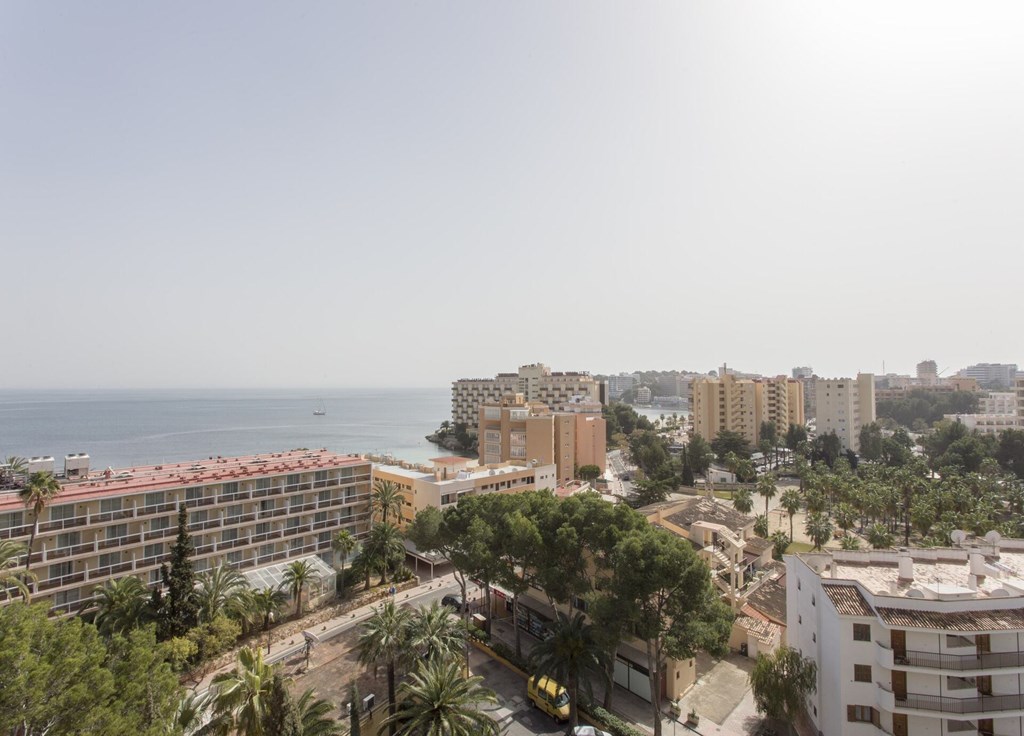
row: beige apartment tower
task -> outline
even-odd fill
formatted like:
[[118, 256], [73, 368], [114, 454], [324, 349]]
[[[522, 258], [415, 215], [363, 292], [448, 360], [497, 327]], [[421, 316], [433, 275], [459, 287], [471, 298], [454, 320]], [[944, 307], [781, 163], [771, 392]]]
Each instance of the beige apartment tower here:
[[728, 373], [719, 378], [699, 378], [693, 380], [691, 406], [695, 433], [711, 441], [723, 430], [740, 433], [755, 449], [760, 439], [760, 424], [769, 420], [775, 423], [778, 432], [784, 433], [790, 424], [805, 424], [803, 389], [801, 381], [782, 376], [768, 379], [738, 379]]
[[[171, 464], [90, 473], [87, 468], [75, 468], [77, 479], [63, 481], [60, 494], [45, 508], [31, 554], [31, 567], [39, 580], [31, 584], [33, 602], [46, 602], [55, 614], [77, 613], [90, 604], [96, 587], [112, 579], [133, 575], [152, 587], [160, 584], [160, 564], [167, 561], [177, 530], [177, 510], [182, 503], [189, 511], [189, 528], [195, 548], [192, 564], [197, 572], [225, 565], [242, 571], [313, 554], [332, 562], [331, 537], [343, 528], [360, 538], [368, 528], [371, 463], [357, 456], [339, 455], [322, 450], [289, 452]], [[14, 490], [0, 492], [0, 538], [28, 544], [34, 520]]]
[[499, 402], [482, 406], [479, 415], [480, 438], [479, 447], [480, 462], [484, 464], [504, 462], [551, 464], [556, 465], [558, 482], [564, 484], [574, 479], [576, 468], [586, 465], [596, 465], [603, 473], [606, 468], [606, 422], [600, 414], [588, 413], [552, 412], [545, 404], [528, 402], [522, 394], [515, 394]]
[[818, 379], [815, 386], [817, 407], [816, 418], [816, 433], [822, 435], [834, 431], [840, 440], [844, 450], [859, 452], [859, 435], [862, 427], [875, 421], [875, 400], [874, 375], [861, 373], [855, 378]]

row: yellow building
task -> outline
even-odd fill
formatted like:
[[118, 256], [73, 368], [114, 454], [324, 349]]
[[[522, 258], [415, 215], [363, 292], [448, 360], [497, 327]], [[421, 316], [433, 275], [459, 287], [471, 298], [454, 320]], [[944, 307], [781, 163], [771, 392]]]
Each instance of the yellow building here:
[[816, 379], [816, 390], [817, 408], [816, 417], [816, 434], [822, 435], [834, 432], [840, 440], [844, 450], [849, 449], [859, 453], [859, 436], [862, 427], [875, 421], [875, 391], [873, 374], [858, 374], [857, 378]]
[[528, 402], [523, 394], [516, 394], [480, 408], [478, 424], [480, 428], [479, 455], [481, 463], [510, 462], [534, 462], [555, 465], [559, 483], [564, 484], [574, 479], [576, 469], [585, 465], [595, 465], [604, 473], [606, 466], [606, 422], [599, 413], [574, 412], [553, 412], [545, 404]]
[[740, 433], [755, 448], [760, 439], [760, 427], [762, 422], [770, 421], [775, 423], [778, 432], [784, 433], [790, 424], [805, 424], [803, 386], [800, 380], [781, 376], [769, 379], [738, 379], [728, 373], [718, 378], [705, 377], [694, 379], [692, 386], [691, 411], [695, 432], [712, 441], [722, 430]]
[[409, 524], [418, 512], [430, 506], [444, 510], [455, 505], [463, 496], [496, 493], [515, 493], [557, 487], [555, 467], [550, 464], [527, 464], [497, 463], [485, 465], [472, 465], [470, 459], [459, 457], [444, 457], [431, 459], [430, 464], [401, 463], [393, 460], [368, 456], [373, 463], [373, 478], [391, 481], [398, 486], [403, 497], [401, 525]]
[[[134, 575], [152, 587], [160, 583], [160, 564], [167, 561], [177, 530], [177, 512], [180, 503], [189, 510], [189, 528], [195, 548], [192, 564], [197, 572], [225, 565], [242, 571], [313, 554], [332, 562], [331, 537], [343, 528], [360, 538], [368, 528], [371, 463], [357, 456], [341, 455], [322, 450], [289, 452], [90, 472], [84, 456], [67, 456], [65, 475], [75, 478], [61, 482], [61, 492], [43, 511], [31, 556], [32, 571], [40, 578], [33, 585], [32, 601], [48, 603], [54, 613], [75, 613], [90, 605], [95, 588], [109, 580]], [[0, 492], [0, 537], [27, 544], [34, 520], [13, 490]]]

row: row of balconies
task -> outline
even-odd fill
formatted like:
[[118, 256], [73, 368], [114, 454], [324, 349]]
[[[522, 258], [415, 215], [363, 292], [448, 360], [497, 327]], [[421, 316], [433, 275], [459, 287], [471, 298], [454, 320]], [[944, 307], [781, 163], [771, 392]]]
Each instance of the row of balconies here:
[[1019, 668], [1024, 674], [1024, 652], [1018, 651], [976, 653], [968, 654], [957, 654], [910, 650], [895, 651], [888, 646], [876, 641], [876, 663], [886, 669], [919, 668], [929, 670], [947, 670], [961, 675], [967, 672], [976, 672], [984, 675], [986, 670], [1012, 669]]
[[894, 693], [892, 689], [880, 683], [876, 683], [878, 690], [878, 707], [889, 712], [913, 712], [919, 715], [926, 715], [939, 713], [987, 717], [992, 716], [1013, 717], [1024, 716], [1024, 695], [1018, 694], [992, 695], [982, 695], [962, 698], [909, 692], [905, 693]]

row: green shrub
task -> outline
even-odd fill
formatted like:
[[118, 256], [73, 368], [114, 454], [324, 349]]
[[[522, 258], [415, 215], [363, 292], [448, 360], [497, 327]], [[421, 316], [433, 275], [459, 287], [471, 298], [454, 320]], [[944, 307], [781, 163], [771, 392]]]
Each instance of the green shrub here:
[[621, 719], [598, 705], [580, 703], [580, 710], [602, 725], [605, 729], [609, 731], [615, 736], [644, 736], [644, 734], [629, 723]]

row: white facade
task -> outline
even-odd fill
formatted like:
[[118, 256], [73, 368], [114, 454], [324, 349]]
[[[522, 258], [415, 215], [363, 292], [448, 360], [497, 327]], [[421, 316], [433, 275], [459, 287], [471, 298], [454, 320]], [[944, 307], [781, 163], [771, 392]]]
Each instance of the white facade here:
[[820, 734], [914, 736], [965, 733], [1021, 736], [1024, 707], [1024, 540], [999, 540], [998, 534], [976, 546], [945, 549], [854, 551], [787, 556], [787, 638], [790, 645], [818, 663], [817, 691], [807, 698], [807, 713]]
[[616, 376], [609, 376], [608, 380], [609, 398], [618, 399], [624, 393], [632, 389], [637, 379], [636, 374], [621, 373]]
[[816, 430], [818, 435], [824, 435], [834, 431], [840, 440], [844, 450], [850, 449], [859, 452], [859, 436], [862, 426], [875, 421], [874, 375], [870, 374], [858, 374], [856, 378], [815, 379], [815, 404]]
[[652, 393], [649, 387], [640, 386], [635, 393], [635, 403], [640, 404], [650, 404], [652, 397]]
[[986, 396], [979, 399], [978, 414], [1016, 414], [1017, 410], [1017, 401], [1016, 394], [1011, 390], [1006, 392], [991, 392]]
[[983, 387], [998, 386], [1009, 388], [1013, 387], [1016, 379], [1017, 369], [1017, 364], [982, 363], [966, 367], [958, 372], [958, 376], [973, 378]]
[[997, 435], [1006, 429], [1019, 429], [1019, 419], [1015, 413], [1007, 414], [950, 414], [944, 415], [944, 419], [961, 423], [970, 431], [977, 431], [982, 434]]

